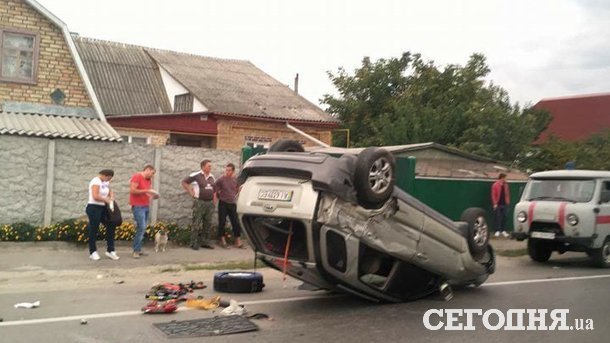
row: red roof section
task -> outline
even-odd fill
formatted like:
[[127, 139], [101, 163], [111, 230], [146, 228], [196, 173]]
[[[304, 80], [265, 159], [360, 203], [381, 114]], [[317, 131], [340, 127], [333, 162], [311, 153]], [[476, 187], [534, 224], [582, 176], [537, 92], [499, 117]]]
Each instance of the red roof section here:
[[533, 107], [549, 111], [553, 119], [546, 130], [542, 133], [537, 141], [538, 143], [546, 141], [551, 135], [566, 141], [579, 141], [584, 140], [597, 133], [600, 133], [605, 130], [610, 130], [610, 93], [601, 94], [587, 95], [548, 99], [544, 99], [539, 102]]

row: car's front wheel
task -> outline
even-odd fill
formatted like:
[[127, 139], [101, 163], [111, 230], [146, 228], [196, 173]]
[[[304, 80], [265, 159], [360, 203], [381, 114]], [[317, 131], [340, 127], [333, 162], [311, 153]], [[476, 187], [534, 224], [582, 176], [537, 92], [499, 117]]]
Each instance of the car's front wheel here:
[[269, 149], [268, 152], [303, 152], [305, 151], [303, 146], [298, 141], [285, 139], [281, 139], [272, 144]]
[[481, 260], [487, 251], [487, 247], [489, 242], [489, 231], [485, 216], [486, 214], [484, 210], [480, 208], [467, 208], [462, 214], [461, 221], [467, 222], [468, 226], [467, 233], [467, 239], [470, 252], [474, 259], [478, 261]]
[[552, 253], [552, 248], [547, 244], [538, 240], [534, 239], [529, 239], [527, 246], [528, 253], [531, 259], [537, 262], [544, 262], [548, 261]]
[[357, 193], [357, 197], [360, 205], [366, 208], [377, 208], [388, 200], [393, 192], [395, 181], [395, 160], [392, 154], [386, 150], [380, 148], [370, 147], [365, 149], [358, 155], [354, 177], [354, 183]]
[[591, 254], [591, 257], [595, 265], [601, 268], [610, 268], [610, 237], [607, 237], [604, 242], [601, 248], [593, 250]]

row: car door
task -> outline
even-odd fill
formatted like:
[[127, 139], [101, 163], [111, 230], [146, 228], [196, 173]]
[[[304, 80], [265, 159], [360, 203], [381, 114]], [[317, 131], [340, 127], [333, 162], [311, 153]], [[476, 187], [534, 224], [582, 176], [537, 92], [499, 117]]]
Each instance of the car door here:
[[598, 212], [596, 215], [596, 232], [601, 238], [596, 246], [597, 248], [604, 241], [604, 237], [610, 236], [610, 179], [602, 181], [601, 189], [598, 200]]

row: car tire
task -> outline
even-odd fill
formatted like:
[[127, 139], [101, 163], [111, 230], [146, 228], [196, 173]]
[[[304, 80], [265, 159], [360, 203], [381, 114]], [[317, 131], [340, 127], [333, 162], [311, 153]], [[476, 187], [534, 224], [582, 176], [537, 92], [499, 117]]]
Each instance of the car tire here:
[[488, 250], [489, 238], [489, 231], [486, 219], [486, 212], [481, 208], [468, 208], [461, 214], [461, 221], [467, 222], [467, 240], [470, 252], [475, 260], [480, 261], [486, 254]]
[[386, 150], [380, 148], [370, 147], [364, 149], [357, 157], [354, 179], [354, 183], [357, 193], [357, 198], [360, 205], [366, 208], [377, 208], [388, 200], [394, 191], [395, 179], [395, 160], [392, 154]]
[[272, 144], [269, 149], [268, 152], [303, 152], [305, 151], [302, 145], [298, 141], [285, 139], [281, 139]]
[[552, 253], [552, 248], [546, 244], [535, 239], [529, 239], [527, 246], [528, 253], [530, 257], [533, 261], [540, 262], [544, 262], [548, 261]]
[[607, 237], [604, 242], [601, 248], [592, 250], [591, 258], [593, 262], [597, 267], [604, 268], [610, 268], [610, 237]]
[[262, 274], [257, 272], [237, 271], [232, 272], [219, 272], [214, 274], [214, 290], [218, 292], [231, 293], [254, 293], [262, 291], [264, 286]]

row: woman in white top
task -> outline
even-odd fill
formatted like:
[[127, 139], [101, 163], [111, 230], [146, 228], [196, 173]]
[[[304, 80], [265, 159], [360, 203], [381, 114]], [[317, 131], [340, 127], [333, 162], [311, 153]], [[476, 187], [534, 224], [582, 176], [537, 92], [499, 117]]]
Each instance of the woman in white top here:
[[89, 234], [89, 245], [90, 259], [96, 261], [100, 259], [96, 246], [96, 239], [100, 223], [104, 224], [106, 228], [106, 232], [107, 250], [105, 255], [111, 259], [116, 260], [120, 259], [115, 252], [114, 243], [115, 229], [115, 225], [110, 222], [107, 204], [111, 204], [114, 200], [114, 196], [109, 183], [114, 175], [114, 170], [106, 169], [99, 172], [99, 175], [93, 178], [89, 184], [89, 197], [88, 204], [86, 208], [86, 213], [89, 220], [88, 230]]

